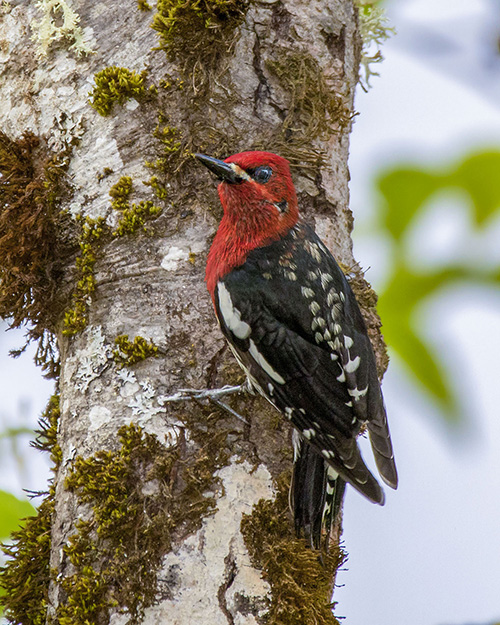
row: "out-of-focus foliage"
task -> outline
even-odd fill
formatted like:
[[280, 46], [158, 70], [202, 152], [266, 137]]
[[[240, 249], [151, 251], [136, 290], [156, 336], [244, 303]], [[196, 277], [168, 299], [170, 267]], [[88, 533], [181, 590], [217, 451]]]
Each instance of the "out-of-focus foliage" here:
[[[22, 524], [22, 519], [34, 515], [36, 512], [34, 507], [25, 499], [19, 499], [12, 494], [6, 491], [0, 490], [0, 543], [8, 539], [11, 534]], [[7, 428], [0, 432], [0, 449], [1, 453], [0, 460], [6, 454], [16, 459], [19, 467], [22, 467], [24, 460], [20, 453], [17, 443], [20, 436], [33, 435], [33, 430], [25, 427], [19, 427], [17, 428]], [[0, 588], [0, 595], [4, 594], [3, 588]], [[0, 619], [3, 610], [0, 607]]]
[[35, 509], [28, 501], [19, 499], [10, 493], [0, 490], [0, 540], [3, 539], [8, 538], [12, 531], [18, 528], [20, 522], [19, 519], [35, 514]]
[[[25, 499], [18, 499], [11, 493], [0, 490], [0, 542], [10, 536], [11, 532], [18, 528], [20, 519], [34, 514], [35, 510], [31, 504]], [[17, 428], [8, 428], [0, 433], [0, 440], [11, 444], [10, 454], [17, 458], [19, 464], [23, 462], [16, 444], [18, 437], [28, 434], [32, 435], [33, 431], [28, 428], [22, 427]]]
[[385, 289], [380, 295], [379, 310], [384, 324], [383, 331], [387, 342], [402, 360], [412, 377], [422, 385], [449, 420], [455, 420], [460, 416], [457, 407], [456, 393], [445, 367], [426, 339], [424, 329], [418, 318], [421, 305], [451, 284], [463, 281], [486, 284], [498, 288], [500, 284], [500, 266], [493, 268], [487, 264], [471, 264], [470, 255], [464, 255], [464, 262], [456, 261], [429, 269], [415, 269], [408, 260], [407, 247], [409, 234], [433, 197], [446, 191], [460, 191], [468, 196], [473, 210], [472, 218], [473, 226], [477, 231], [484, 231], [500, 211], [500, 152], [488, 151], [469, 156], [457, 165], [440, 169], [428, 169], [413, 167], [398, 167], [382, 173], [378, 179], [378, 187], [385, 205], [380, 217], [382, 226], [388, 231], [394, 245], [392, 264], [393, 270]]

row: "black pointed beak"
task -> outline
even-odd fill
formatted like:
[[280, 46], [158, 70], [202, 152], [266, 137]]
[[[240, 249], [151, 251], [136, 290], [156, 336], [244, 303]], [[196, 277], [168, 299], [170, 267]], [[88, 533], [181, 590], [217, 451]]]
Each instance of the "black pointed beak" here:
[[213, 173], [214, 173], [219, 180], [233, 184], [241, 183], [244, 179], [236, 173], [230, 165], [218, 159], [197, 153], [193, 155]]

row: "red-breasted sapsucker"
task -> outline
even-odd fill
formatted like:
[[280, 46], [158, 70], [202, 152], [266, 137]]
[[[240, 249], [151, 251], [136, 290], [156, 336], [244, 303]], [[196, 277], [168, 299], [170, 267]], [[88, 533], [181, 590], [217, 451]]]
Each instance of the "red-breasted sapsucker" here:
[[233, 155], [223, 161], [200, 154], [196, 157], [221, 180], [218, 190], [224, 213], [208, 256], [206, 279], [221, 329], [251, 384], [273, 404], [296, 427], [294, 477], [291, 485], [296, 530], [303, 531], [313, 546], [319, 546], [323, 527], [329, 530], [343, 495], [345, 481], [374, 503], [384, 504], [383, 490], [363, 462], [356, 440], [362, 428], [366, 425], [378, 469], [383, 480], [393, 488], [397, 488], [397, 475], [388, 425], [373, 352], [357, 301], [343, 273], [332, 255], [310, 226], [299, 218], [297, 198], [287, 160], [272, 153], [253, 151]]

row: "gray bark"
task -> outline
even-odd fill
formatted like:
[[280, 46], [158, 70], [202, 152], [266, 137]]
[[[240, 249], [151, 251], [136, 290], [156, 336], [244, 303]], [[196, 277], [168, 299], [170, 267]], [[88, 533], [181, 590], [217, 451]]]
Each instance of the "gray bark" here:
[[[56, 478], [56, 504], [52, 532], [51, 568], [55, 570], [49, 594], [49, 615], [55, 615], [61, 602], [69, 601], [60, 580], [74, 571], [64, 551], [79, 519], [91, 519], [92, 509], [66, 488], [65, 478], [73, 469], [76, 456], [88, 458], [100, 451], [117, 449], [117, 429], [132, 422], [154, 435], [167, 447], [177, 445], [182, 434], [186, 456], [195, 452], [184, 414], [195, 420], [205, 418], [197, 403], [165, 403], [164, 399], [181, 388], [200, 388], [232, 382], [238, 377], [228, 355], [219, 356], [223, 343], [204, 284], [204, 263], [217, 223], [218, 198], [205, 170], [191, 174], [206, 187], [202, 200], [186, 195], [182, 206], [168, 198], [152, 235], [141, 234], [107, 241], [99, 252], [96, 268], [96, 289], [90, 305], [87, 328], [73, 337], [64, 336], [59, 328], [61, 413], [59, 436], [63, 459]], [[29, 129], [36, 135], [48, 137], [55, 149], [71, 136], [80, 136], [80, 144], [74, 149], [68, 173], [73, 192], [65, 207], [74, 215], [106, 218], [111, 227], [117, 220], [110, 208], [109, 190], [124, 174], [134, 178], [134, 201], [156, 198], [139, 182], [152, 176], [143, 163], [152, 158], [152, 133], [157, 121], [157, 106], [130, 101], [103, 118], [87, 104], [94, 73], [113, 64], [140, 72], [148, 69], [148, 85], [177, 70], [159, 50], [157, 34], [150, 28], [151, 12], [139, 12], [133, 2], [79, 0], [72, 2], [85, 44], [94, 53], [78, 55], [72, 35], [48, 46], [47, 33], [35, 28], [43, 42], [33, 40], [30, 26], [44, 15], [50, 21], [49, 3], [11, 2], [4, 12], [1, 28], [1, 128], [14, 139]], [[240, 529], [241, 518], [262, 498], [274, 498], [274, 479], [290, 465], [288, 426], [281, 422], [275, 429], [269, 428], [270, 410], [260, 398], [240, 398], [235, 406], [250, 424], [225, 416], [227, 462], [217, 470], [216, 510], [201, 520], [199, 530], [187, 536], [173, 534], [173, 546], [163, 559], [156, 603], [143, 611], [142, 623], [255, 624], [265, 611], [271, 588], [251, 562]], [[230, 54], [222, 56], [219, 78], [210, 82], [211, 98], [198, 106], [197, 120], [205, 115], [221, 137], [237, 137], [225, 155], [256, 146], [267, 131], [281, 127], [291, 103], [266, 62], [287, 51], [303, 51], [316, 60], [332, 93], [340, 94], [345, 109], [352, 114], [360, 51], [356, 12], [351, 0], [285, 0], [251, 4]], [[354, 267], [350, 234], [353, 219], [348, 207], [348, 140], [349, 122], [313, 139], [310, 145], [324, 154], [322, 163], [314, 169], [294, 167], [294, 176], [305, 216], [316, 223], [316, 230], [340, 261]], [[142, 336], [160, 347], [160, 356], [120, 370], [111, 357], [116, 335]], [[172, 124], [179, 125], [192, 104], [179, 93], [161, 103]], [[110, 611], [113, 625], [130, 622], [119, 604]], [[229, 88], [233, 104], [229, 111], [210, 104], [226, 97]], [[76, 277], [72, 267], [68, 265], [64, 283], [69, 290]], [[368, 316], [374, 335], [378, 332], [376, 318]], [[102, 179], [103, 168], [113, 169], [113, 173]], [[192, 145], [193, 150], [205, 150], [203, 145]], [[46, 55], [38, 54], [45, 41]]]

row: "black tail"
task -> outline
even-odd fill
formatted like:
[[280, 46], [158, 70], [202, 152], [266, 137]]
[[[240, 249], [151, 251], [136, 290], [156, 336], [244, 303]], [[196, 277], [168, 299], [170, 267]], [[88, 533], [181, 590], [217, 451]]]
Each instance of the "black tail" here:
[[320, 549], [324, 529], [325, 543], [328, 546], [328, 540], [332, 526], [336, 520], [341, 507], [346, 484], [344, 480], [336, 474], [312, 448], [308, 443], [302, 440], [295, 459], [291, 489], [291, 504], [294, 516], [296, 535], [303, 535], [313, 548]]

